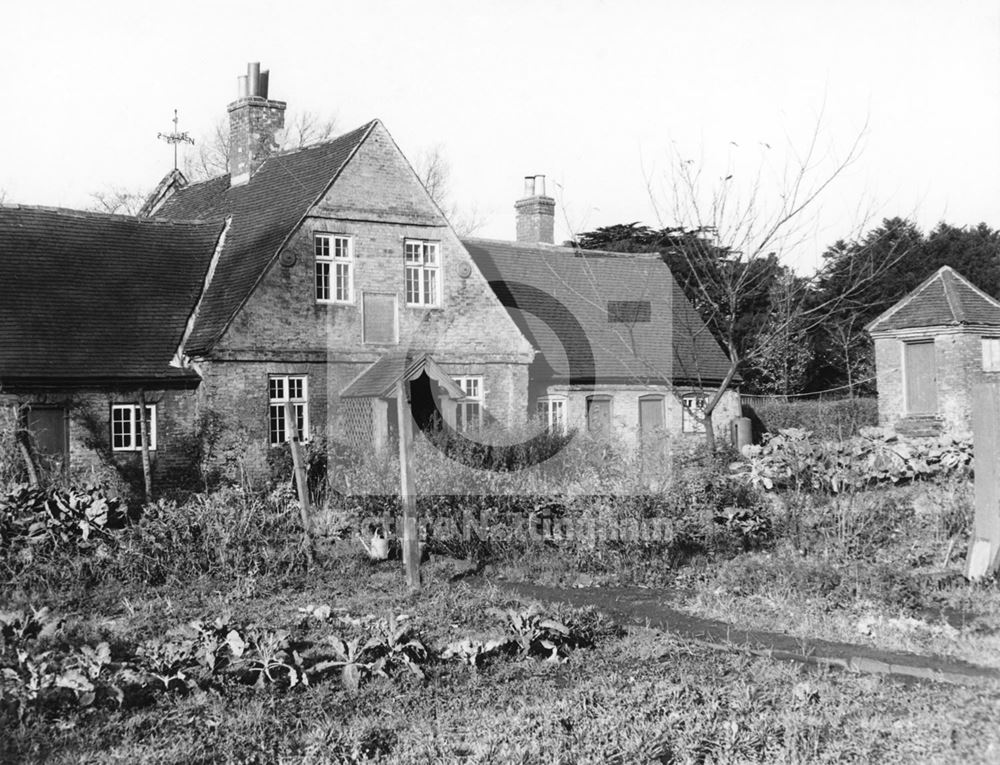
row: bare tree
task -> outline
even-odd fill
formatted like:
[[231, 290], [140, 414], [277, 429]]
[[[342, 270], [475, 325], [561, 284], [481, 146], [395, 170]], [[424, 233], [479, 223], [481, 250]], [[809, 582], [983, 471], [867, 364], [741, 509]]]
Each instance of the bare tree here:
[[[182, 163], [184, 175], [191, 181], [199, 181], [229, 173], [230, 144], [229, 121], [223, 118], [216, 122], [211, 132], [196, 142], [195, 147], [186, 152]], [[337, 121], [335, 116], [324, 116], [309, 110], [290, 113], [285, 128], [275, 136], [281, 151], [292, 151], [316, 143], [329, 140], [335, 136]]]
[[457, 235], [461, 238], [471, 236], [484, 225], [485, 221], [474, 204], [461, 209], [452, 199], [450, 190], [451, 168], [441, 144], [436, 144], [419, 152], [415, 165], [415, 171], [431, 197], [451, 224]]
[[[729, 357], [729, 367], [720, 383], [700, 383], [705, 400], [703, 414], [707, 444], [714, 449], [713, 413], [743, 365], [774, 351], [775, 340], [793, 333], [808, 333], [821, 325], [868, 286], [884, 276], [904, 252], [889, 252], [879, 260], [860, 258], [846, 291], [816, 300], [813, 291], [804, 288], [786, 296], [785, 305], [763, 333], [741, 334], [741, 310], [746, 296], [758, 293], [774, 276], [774, 269], [760, 267], [769, 259], [788, 270], [788, 258], [808, 240], [826, 192], [860, 156], [865, 129], [859, 132], [841, 158], [822, 152], [822, 123], [819, 119], [803, 152], [790, 145], [785, 166], [777, 173], [764, 158], [744, 184], [734, 183], [734, 170], [730, 165], [724, 177], [709, 179], [701, 164], [674, 152], [668, 188], [671, 225], [688, 234], [679, 238], [669, 254], [684, 267], [685, 289]], [[647, 178], [650, 197], [662, 221], [660, 196]], [[687, 379], [702, 381], [705, 376], [701, 369], [679, 370]], [[762, 143], [762, 157], [772, 148]]]
[[87, 209], [93, 211], [132, 216], [138, 215], [150, 192], [139, 189], [132, 189], [116, 186], [108, 186], [101, 190], [90, 192], [91, 202]]

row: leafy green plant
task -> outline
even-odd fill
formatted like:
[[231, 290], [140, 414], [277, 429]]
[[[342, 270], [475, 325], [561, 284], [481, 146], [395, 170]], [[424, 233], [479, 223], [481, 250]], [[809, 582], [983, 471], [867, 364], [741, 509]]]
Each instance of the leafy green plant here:
[[877, 428], [863, 428], [860, 434], [845, 441], [833, 442], [817, 440], [809, 431], [791, 428], [766, 437], [763, 444], [743, 447], [744, 460], [731, 464], [732, 471], [745, 483], [768, 490], [819, 491], [833, 494], [870, 487], [884, 483], [899, 483], [936, 478], [966, 471], [972, 467], [972, 439], [954, 436], [909, 441]]
[[402, 669], [422, 680], [425, 676], [422, 667], [429, 658], [428, 650], [410, 626], [399, 624], [400, 620], [391, 613], [387, 618], [377, 621], [373, 632], [363, 643], [361, 637], [348, 641], [334, 635], [328, 636], [327, 641], [335, 653], [335, 659], [317, 662], [310, 670], [314, 673], [321, 673], [330, 669], [340, 668], [342, 683], [349, 692], [356, 692], [364, 680], [374, 675], [390, 677]]

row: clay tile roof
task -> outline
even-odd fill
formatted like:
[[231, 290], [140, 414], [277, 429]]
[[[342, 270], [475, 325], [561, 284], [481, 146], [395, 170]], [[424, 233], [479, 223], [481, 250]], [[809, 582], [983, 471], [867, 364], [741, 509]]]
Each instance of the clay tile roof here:
[[334, 140], [270, 158], [257, 171], [246, 184], [231, 188], [228, 175], [190, 185], [175, 192], [157, 212], [157, 216], [176, 219], [232, 217], [232, 222], [211, 283], [207, 291], [193, 331], [184, 349], [190, 356], [208, 352], [218, 339], [312, 205], [321, 197], [375, 125], [373, 121]]
[[[592, 368], [575, 367], [573, 379], [598, 382], [721, 382], [729, 368], [729, 360], [680, 289], [667, 266], [655, 255], [634, 255], [471, 238], [463, 243], [500, 298], [512, 299], [522, 310], [511, 310], [512, 318], [543, 356], [556, 379], [570, 379], [569, 356], [577, 365], [586, 352], [573, 346], [573, 323], [578, 323], [593, 354]], [[545, 296], [553, 297], [567, 309], [565, 313]], [[569, 340], [571, 346], [565, 350], [558, 334]], [[511, 285], [528, 285], [528, 290]]]
[[20, 382], [161, 380], [195, 377], [193, 372], [169, 366], [203, 286], [203, 281], [223, 227], [223, 222], [170, 222], [39, 207], [0, 206], [0, 387]]
[[465, 395], [455, 382], [425, 353], [391, 352], [383, 356], [366, 369], [344, 388], [340, 394], [341, 398], [394, 398], [396, 383], [404, 377], [410, 381], [424, 373], [444, 388], [450, 397], [460, 399]]
[[870, 332], [888, 331], [922, 327], [971, 325], [1000, 326], [1000, 302], [983, 292], [949, 266], [943, 266], [909, 294], [870, 323], [866, 329]]

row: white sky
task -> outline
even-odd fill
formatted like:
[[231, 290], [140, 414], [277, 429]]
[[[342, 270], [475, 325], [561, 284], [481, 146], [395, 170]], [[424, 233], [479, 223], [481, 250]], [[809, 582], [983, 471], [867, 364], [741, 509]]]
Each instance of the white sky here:
[[783, 165], [789, 141], [803, 147], [821, 116], [821, 154], [840, 157], [867, 122], [863, 155], [831, 188], [798, 256], [800, 265], [814, 261], [817, 250], [853, 232], [859, 205], [876, 216], [911, 215], [925, 229], [939, 221], [1000, 227], [1000, 5], [994, 0], [725, 0], [549, 0], [378, 2], [149, 2], [5, 3], [0, 26], [0, 185], [10, 202], [77, 207], [89, 205], [88, 192], [111, 186], [151, 188], [173, 164], [171, 148], [155, 139], [179, 108], [182, 128], [196, 138], [208, 133], [236, 95], [236, 79], [253, 60], [271, 71], [270, 95], [297, 109], [336, 115], [341, 132], [379, 116], [411, 161], [428, 146], [441, 144], [452, 167], [452, 193], [462, 208], [474, 204], [487, 222], [477, 235], [513, 238], [513, 202], [521, 193], [525, 174], [546, 173], [558, 204], [557, 241], [575, 230], [635, 220], [658, 224], [645, 179], [650, 179], [666, 212], [670, 150], [707, 163], [706, 176], [720, 178], [734, 168]]

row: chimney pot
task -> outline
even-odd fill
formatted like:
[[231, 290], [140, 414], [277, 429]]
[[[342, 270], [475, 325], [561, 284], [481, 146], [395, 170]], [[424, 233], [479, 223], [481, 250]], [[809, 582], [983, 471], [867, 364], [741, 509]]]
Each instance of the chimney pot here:
[[269, 70], [264, 70], [260, 72], [259, 79], [259, 89], [258, 87], [259, 95], [266, 100], [268, 98]]
[[238, 93], [237, 98], [242, 99], [248, 97], [249, 94], [248, 75], [242, 75], [238, 77]]
[[534, 176], [525, 176], [524, 181], [524, 197], [530, 197], [534, 195]]
[[252, 62], [248, 64], [249, 95], [253, 97], [260, 96], [260, 62]]
[[534, 179], [534, 196], [546, 196], [545, 179], [545, 175], [536, 175]]

